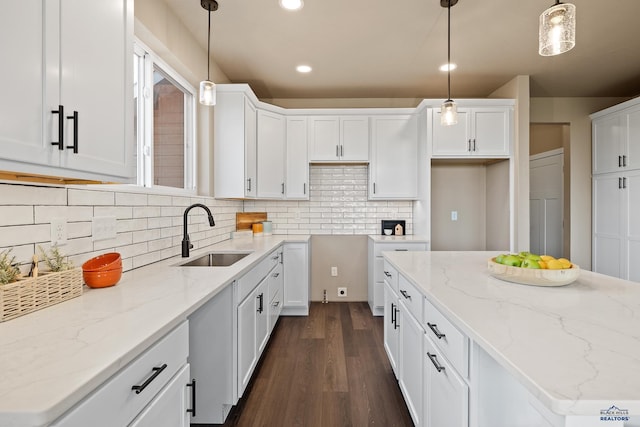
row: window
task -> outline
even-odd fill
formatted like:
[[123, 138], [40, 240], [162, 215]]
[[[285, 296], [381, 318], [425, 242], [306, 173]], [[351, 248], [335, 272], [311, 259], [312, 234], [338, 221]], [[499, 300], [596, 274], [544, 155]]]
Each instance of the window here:
[[135, 43], [134, 50], [134, 127], [136, 144], [137, 184], [146, 187], [159, 186], [195, 190], [195, 90], [190, 84], [139, 42]]

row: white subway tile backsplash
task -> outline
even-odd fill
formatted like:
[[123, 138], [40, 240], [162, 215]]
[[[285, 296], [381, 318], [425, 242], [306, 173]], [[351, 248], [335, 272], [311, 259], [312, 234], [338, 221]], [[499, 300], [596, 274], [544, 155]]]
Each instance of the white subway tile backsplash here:
[[41, 186], [26, 184], [0, 184], [0, 205], [25, 205], [29, 206], [38, 205], [67, 205], [67, 189], [59, 187]]
[[145, 206], [149, 205], [148, 201], [148, 197], [146, 194], [136, 193], [115, 193], [115, 205], [134, 206]]
[[85, 190], [81, 189], [70, 188], [68, 191], [68, 204], [71, 206], [76, 206], [80, 205], [87, 206], [95, 206], [114, 205], [115, 201], [115, 193], [108, 191]]
[[31, 206], [0, 206], [0, 232], [2, 232], [2, 227], [5, 226], [34, 224], [34, 208]]
[[50, 241], [50, 233], [51, 229], [49, 224], [38, 224], [34, 225], [28, 225], [8, 226], [0, 228], [0, 247], [9, 247], [26, 244], [48, 242]]
[[93, 215], [97, 217], [100, 216], [107, 216], [114, 217], [118, 220], [123, 219], [128, 219], [133, 218], [133, 208], [129, 206], [97, 206], [93, 208], [94, 212]]

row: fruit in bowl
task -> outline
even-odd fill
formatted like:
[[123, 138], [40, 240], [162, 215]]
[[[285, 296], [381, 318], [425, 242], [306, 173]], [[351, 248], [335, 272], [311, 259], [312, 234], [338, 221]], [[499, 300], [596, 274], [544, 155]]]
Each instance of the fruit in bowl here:
[[521, 252], [517, 254], [501, 254], [489, 260], [488, 265], [489, 273], [496, 278], [507, 281], [522, 284], [541, 286], [562, 286], [571, 283], [577, 279], [579, 275], [579, 267], [565, 258], [557, 258], [547, 255], [539, 255], [526, 252]]

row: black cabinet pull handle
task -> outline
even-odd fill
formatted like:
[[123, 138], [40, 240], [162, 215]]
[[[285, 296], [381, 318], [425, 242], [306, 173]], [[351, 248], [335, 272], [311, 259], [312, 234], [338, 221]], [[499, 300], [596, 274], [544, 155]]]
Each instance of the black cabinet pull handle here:
[[405, 299], [407, 299], [411, 300], [411, 296], [408, 294], [406, 290], [400, 290], [400, 292]]
[[263, 311], [263, 298], [264, 294], [262, 292], [259, 296], [258, 294], [259, 306], [257, 312], [260, 313], [264, 312]]
[[391, 323], [395, 325], [395, 305], [392, 301], [391, 306]]
[[336, 145], [336, 157], [339, 157], [339, 147], [340, 146]]
[[471, 139], [469, 139], [468, 142], [468, 150], [469, 152], [473, 151], [471, 149]]
[[623, 181], [622, 188], [625, 189], [627, 188], [626, 183], [626, 179], [628, 178], [624, 177], [623, 176]]
[[303, 183], [303, 194], [306, 194], [306, 183]]
[[58, 142], [51, 142], [51, 145], [57, 145], [59, 150], [64, 150], [64, 145], [63, 141], [64, 137], [64, 109], [63, 105], [59, 105], [57, 110], [50, 111], [54, 114], [58, 114]]
[[274, 272], [276, 273], [273, 273], [272, 277], [276, 278], [278, 277], [280, 273], [278, 272]]
[[473, 151], [477, 151], [476, 146], [476, 140], [474, 137], [473, 142]]
[[280, 264], [283, 264], [284, 262], [284, 253], [282, 252], [279, 253], [280, 260]]
[[618, 178], [619, 182], [619, 189], [622, 189], [622, 178], [620, 177]]
[[627, 166], [626, 157], [626, 155], [624, 155], [622, 156], [623, 162], [622, 166], [625, 167]]
[[190, 387], [191, 387], [191, 401], [192, 405], [191, 409], [187, 409], [186, 412], [192, 414], [192, 417], [196, 417], [196, 380], [192, 379], [191, 383], [189, 383], [185, 386]]
[[427, 355], [438, 372], [444, 371], [445, 369], [445, 367], [440, 365], [437, 360], [437, 356], [428, 352], [427, 351]]
[[428, 327], [431, 329], [438, 339], [442, 339], [442, 338], [446, 337], [446, 334], [441, 333], [438, 329], [436, 324], [434, 324], [427, 322]]
[[67, 119], [73, 120], [74, 123], [73, 128], [73, 145], [69, 146], [66, 146], [67, 149], [73, 149], [73, 153], [76, 154], [78, 153], [78, 126], [79, 128], [78, 112], [74, 111], [72, 116], [67, 116]]
[[151, 382], [167, 368], [167, 364], [166, 363], [159, 367], [153, 367], [152, 370], [153, 372], [151, 376], [140, 385], [133, 385], [131, 389], [135, 391], [137, 393], [135, 394], [140, 394]]
[[341, 156], [344, 157], [344, 146], [342, 145], [340, 149], [341, 153]]
[[622, 156], [619, 155], [618, 158], [618, 166], [621, 167], [622, 167]]
[[284, 182], [282, 183], [281, 184], [281, 193], [284, 194], [285, 192], [285, 186]]
[[376, 191], [376, 184], [374, 181], [373, 186], [373, 192], [375, 195]]
[[394, 329], [398, 329], [400, 325], [399, 326], [397, 314], [399, 313], [399, 310], [396, 305], [396, 308], [394, 309], [395, 317]]
[[251, 192], [251, 178], [248, 178], [247, 181], [248, 184], [247, 189], [248, 192]]
[[391, 278], [392, 276], [388, 271], [384, 271], [385, 276]]
[[406, 249], [395, 249], [395, 251], [408, 251], [408, 249], [404, 248]]

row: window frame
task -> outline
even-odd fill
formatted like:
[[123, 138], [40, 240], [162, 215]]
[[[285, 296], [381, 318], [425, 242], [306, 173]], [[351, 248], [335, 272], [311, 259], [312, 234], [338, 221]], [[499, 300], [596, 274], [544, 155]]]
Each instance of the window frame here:
[[[138, 74], [134, 81], [139, 83], [134, 87], [134, 108], [137, 114], [136, 123], [137, 132], [135, 136], [136, 152], [136, 182], [139, 186], [149, 188], [159, 188], [185, 191], [191, 194], [196, 194], [196, 176], [197, 171], [196, 152], [196, 90], [190, 83], [152, 51], [149, 47], [136, 38], [134, 42], [134, 61], [139, 64]], [[153, 111], [153, 84], [154, 74], [156, 70], [185, 94], [184, 107], [184, 180], [182, 188], [158, 185], [154, 184], [154, 154]], [[135, 100], [136, 95], [139, 101]]]

